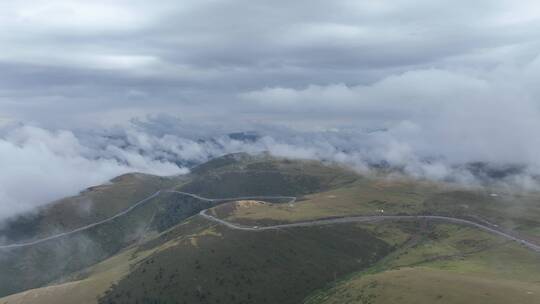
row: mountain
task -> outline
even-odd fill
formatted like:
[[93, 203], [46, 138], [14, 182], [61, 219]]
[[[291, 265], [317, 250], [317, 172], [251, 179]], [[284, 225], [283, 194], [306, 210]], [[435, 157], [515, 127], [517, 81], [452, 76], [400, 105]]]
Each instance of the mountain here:
[[[138, 174], [129, 174], [113, 179], [110, 183], [83, 191], [80, 195], [52, 203], [35, 213], [11, 220], [0, 231], [6, 240], [0, 254], [0, 303], [337, 303], [464, 303], [474, 298], [476, 303], [503, 303], [509, 299], [514, 303], [532, 303], [540, 299], [540, 253], [533, 248], [540, 243], [540, 193], [515, 193], [499, 188], [464, 188], [457, 185], [420, 181], [405, 177], [374, 172], [362, 175], [334, 164], [272, 157], [268, 154], [252, 155], [242, 153], [222, 156], [194, 168], [190, 174], [167, 178]], [[23, 247], [5, 248], [10, 243], [27, 243], [32, 241], [40, 243]], [[78, 229], [75, 233], [42, 242], [38, 240]]]

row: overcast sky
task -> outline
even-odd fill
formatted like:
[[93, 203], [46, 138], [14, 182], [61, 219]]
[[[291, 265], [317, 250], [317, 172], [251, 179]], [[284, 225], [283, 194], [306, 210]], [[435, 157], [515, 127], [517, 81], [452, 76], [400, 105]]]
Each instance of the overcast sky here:
[[[525, 164], [532, 175], [540, 174], [540, 84], [540, 2], [536, 0], [391, 0], [366, 1], [358, 0], [270, 0], [118, 1], [0, 0], [0, 205], [0, 217], [67, 195], [125, 172], [136, 171], [165, 174], [186, 172], [175, 164], [176, 160], [200, 162], [219, 154], [240, 151], [269, 150], [278, 155], [331, 159], [362, 168], [366, 161], [375, 160], [406, 167], [412, 175], [441, 179], [454, 174], [453, 165], [476, 161]], [[223, 138], [219, 145], [198, 142], [197, 138], [240, 130], [255, 130], [267, 136], [249, 146]], [[40, 187], [27, 190], [28, 181]]]
[[365, 1], [353, 0], [321, 1], [314, 0], [280, 1], [199, 0], [193, 1], [103, 1], [13, 0], [0, 2], [0, 119], [37, 122], [62, 127], [94, 123], [98, 124], [122, 122], [134, 116], [164, 112], [188, 119], [215, 117], [228, 118], [233, 114], [246, 121], [275, 122], [306, 127], [351, 124], [386, 125], [433, 115], [448, 103], [459, 103], [459, 109], [466, 104], [507, 94], [512, 98], [538, 98], [536, 80], [539, 74], [540, 24], [540, 2], [533, 0], [513, 1], [507, 0], [450, 1], [430, 0]]

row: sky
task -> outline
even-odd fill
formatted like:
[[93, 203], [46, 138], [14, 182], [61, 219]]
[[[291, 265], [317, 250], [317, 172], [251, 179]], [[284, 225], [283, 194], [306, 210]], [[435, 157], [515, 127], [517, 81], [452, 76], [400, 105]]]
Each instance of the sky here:
[[[456, 164], [479, 161], [500, 164], [523, 164], [532, 175], [540, 173], [540, 99], [540, 5], [539, 1], [481, 0], [476, 1], [408, 0], [262, 1], [234, 0], [160, 1], [124, 0], [110, 1], [0, 0], [0, 167], [0, 218], [14, 210], [23, 211], [132, 170], [167, 175], [188, 170], [177, 161], [200, 162], [219, 154], [243, 150], [254, 151], [264, 149], [286, 156], [332, 159], [360, 168], [372, 159], [410, 168], [410, 174], [441, 179], [453, 174]], [[263, 137], [251, 145], [243, 145], [222, 137], [226, 132], [256, 131]], [[225, 141], [220, 145], [202, 144], [196, 139], [212, 137]], [[41, 185], [32, 191], [20, 191], [29, 182]], [[92, 174], [80, 174], [94, 168]]]

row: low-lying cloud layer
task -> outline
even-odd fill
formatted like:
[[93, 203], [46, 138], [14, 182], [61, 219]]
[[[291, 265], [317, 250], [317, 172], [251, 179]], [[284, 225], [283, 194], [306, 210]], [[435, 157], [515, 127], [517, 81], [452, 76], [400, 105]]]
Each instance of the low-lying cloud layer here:
[[[525, 158], [520, 150], [507, 149], [517, 158], [510, 157], [506, 154], [489, 153], [483, 154], [475, 148], [468, 154], [466, 148], [445, 149], [458, 142], [456, 137], [439, 138], [439, 130], [424, 130], [413, 122], [407, 121], [386, 129], [336, 129], [306, 132], [268, 125], [252, 125], [252, 132], [230, 133], [238, 127], [185, 123], [171, 116], [161, 115], [132, 120], [129, 126], [96, 130], [59, 131], [24, 125], [11, 125], [3, 128], [0, 133], [0, 165], [3, 169], [0, 173], [0, 219], [23, 212], [62, 197], [75, 194], [86, 187], [103, 183], [120, 174], [137, 171], [161, 175], [182, 174], [188, 172], [188, 168], [224, 154], [239, 152], [257, 153], [267, 151], [276, 156], [337, 162], [363, 172], [382, 166], [419, 178], [451, 181], [466, 184], [477, 184], [499, 174], [498, 181], [521, 187], [530, 188], [538, 186], [535, 176], [540, 174], [537, 158]], [[460, 139], [463, 145], [470, 144]]]
[[182, 173], [187, 171], [173, 164], [145, 157], [135, 151], [131, 151], [112, 145], [107, 145], [101, 150], [96, 150], [82, 145], [79, 139], [70, 131], [49, 131], [35, 127], [23, 126], [3, 130], [3, 135], [0, 139], [0, 165], [2, 169], [0, 173], [0, 219], [10, 215], [29, 210], [37, 206], [68, 195], [72, 195], [89, 186], [103, 183], [113, 177], [124, 173], [136, 171], [167, 175]]

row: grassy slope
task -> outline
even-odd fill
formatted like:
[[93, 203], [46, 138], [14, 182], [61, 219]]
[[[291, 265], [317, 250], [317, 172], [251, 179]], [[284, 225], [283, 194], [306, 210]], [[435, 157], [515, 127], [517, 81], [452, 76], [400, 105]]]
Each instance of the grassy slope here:
[[[29, 298], [39, 295], [52, 303], [94, 303], [93, 298], [108, 284], [128, 274], [101, 302], [132, 303], [152, 300], [156, 303], [211, 303], [218, 299], [223, 303], [241, 303], [249, 298], [255, 303], [293, 303], [301, 302], [302, 291], [309, 291], [337, 278], [343, 278], [336, 286], [311, 298], [307, 303], [395, 303], [432, 303], [437, 299], [444, 303], [470, 303], [469, 299], [475, 299], [476, 303], [503, 303], [510, 297], [515, 300], [506, 303], [534, 303], [538, 295], [540, 265], [538, 257], [523, 249], [473, 229], [450, 225], [427, 226], [417, 223], [362, 224], [334, 226], [310, 231], [290, 231], [278, 233], [271, 238], [257, 233], [239, 233], [218, 227], [212, 227], [200, 219], [194, 218], [186, 223], [176, 226], [138, 247], [105, 262], [82, 276], [82, 280], [11, 297], [3, 300], [27, 302]], [[386, 242], [385, 248], [396, 250], [365, 271], [347, 278], [346, 274], [364, 267], [351, 261], [363, 255], [353, 249], [363, 247], [362, 253], [374, 252], [373, 248], [365, 248], [363, 244], [372, 244], [371, 238]], [[334, 263], [344, 263], [349, 265], [345, 271], [335, 271], [346, 267]], [[133, 267], [131, 272], [124, 272], [130, 263]], [[350, 249], [355, 241], [358, 245]]]
[[[393, 248], [397, 249], [367, 271], [347, 279], [355, 280], [386, 273], [384, 271], [406, 267], [422, 272], [426, 268], [445, 273], [446, 280], [463, 276], [497, 282], [493, 286], [507, 283], [497, 281], [503, 277], [517, 286], [537, 284], [540, 271], [538, 257], [513, 244], [501, 244], [499, 239], [473, 229], [449, 225], [425, 226], [413, 224], [388, 223], [373, 225], [347, 225], [293, 230], [281, 233], [269, 232], [260, 233], [238, 232], [218, 227], [208, 229], [207, 223], [194, 220], [187, 224], [175, 226], [139, 247], [140, 251], [155, 250], [153, 254], [136, 267], [109, 292], [102, 302], [131, 303], [133, 299], [155, 300], [161, 303], [194, 303], [220, 299], [232, 303], [248, 302], [256, 297], [258, 303], [286, 303], [293, 300], [297, 303], [310, 291], [334, 280], [332, 269], [336, 270], [335, 278], [369, 266], [365, 264], [350, 264], [355, 257], [365, 257], [367, 251], [372, 251], [372, 262]], [[200, 167], [180, 189], [217, 197], [241, 195], [299, 195], [305, 198], [295, 206], [250, 204], [244, 208], [219, 207], [217, 214], [240, 222], [259, 223], [294, 221], [333, 216], [357, 214], [376, 214], [381, 208], [387, 213], [431, 213], [437, 211], [460, 215], [455, 209], [464, 197], [455, 194], [464, 191], [454, 187], [404, 179], [362, 178], [336, 167], [329, 168], [313, 162], [301, 162], [239, 155], [216, 160]], [[539, 218], [537, 194], [529, 194], [526, 204], [522, 196], [506, 194], [497, 197], [489, 196], [491, 192], [466, 190], [467, 195], [474, 197], [460, 208], [468, 211], [467, 215], [480, 216], [508, 227], [527, 227], [520, 230], [534, 237], [534, 231], [539, 230], [533, 218]], [[151, 211], [157, 215], [150, 226], [163, 230], [181, 220], [182, 216], [167, 216], [176, 207], [168, 198]], [[342, 246], [359, 246], [374, 242], [381, 245], [382, 251], [372, 248], [351, 252]], [[493, 200], [500, 200], [512, 216], [505, 217]], [[271, 255], [270, 265], [262, 256]], [[240, 297], [230, 298], [234, 290]]]
[[[78, 196], [59, 201], [46, 207], [36, 215], [20, 219], [3, 231], [7, 235], [16, 239], [26, 239], [65, 231], [113, 215], [139, 200], [161, 188], [169, 188], [176, 184], [181, 186], [187, 181], [191, 180], [186, 186], [196, 185], [210, 174], [237, 174], [240, 169], [244, 175], [256, 174], [259, 179], [254, 183], [252, 178], [239, 178], [233, 180], [235, 186], [221, 188], [222, 184], [219, 180], [205, 186], [218, 196], [227, 196], [231, 194], [231, 189], [250, 189], [259, 184], [269, 184], [277, 180], [273, 186], [265, 188], [268, 194], [281, 194], [284, 185], [295, 185], [287, 189], [295, 194], [301, 194], [308, 190], [315, 191], [322, 187], [331, 187], [335, 182], [342, 183], [341, 177], [345, 176], [345, 182], [355, 175], [337, 168], [330, 169], [315, 162], [294, 162], [264, 157], [235, 158], [224, 167], [219, 159], [206, 165], [211, 172], [196, 169], [194, 174], [181, 180], [177, 179], [167, 179], [141, 174], [131, 174], [115, 178], [111, 184], [91, 188]], [[188, 217], [212, 205], [185, 196], [170, 194], [163, 194], [152, 201], [139, 207], [129, 214], [114, 221], [66, 238], [41, 244], [33, 247], [0, 252], [0, 295], [4, 295], [54, 282], [62, 282], [62, 277], [107, 258], [146, 235], [151, 235], [175, 225]], [[255, 189], [251, 194], [258, 194], [259, 189]], [[86, 208], [89, 203], [92, 208]]]
[[[39, 288], [0, 299], [0, 304], [4, 300], [10, 303], [32, 303], [31, 300], [37, 303], [95, 303], [98, 295], [104, 292], [114, 282], [129, 272], [131, 265], [149, 254], [151, 250], [136, 250], [135, 243], [131, 248], [82, 271], [77, 270], [102, 260], [136, 241], [140, 243], [155, 234], [170, 227], [203, 209], [210, 207], [209, 203], [199, 201], [189, 197], [173, 194], [165, 194], [153, 200], [150, 204], [141, 206], [125, 217], [120, 218], [109, 224], [97, 227], [70, 239], [57, 242], [48, 243], [42, 246], [23, 251], [19, 250], [13, 252], [13, 258], [4, 261], [16, 261], [2, 268], [4, 272], [0, 279], [5, 280], [0, 291], [8, 293], [22, 286], [37, 286], [57, 278], [61, 279], [50, 286]], [[29, 272], [35, 273], [37, 269], [42, 269], [41, 274], [28, 279]], [[31, 259], [26, 256], [34, 256], [44, 254], [40, 259]], [[65, 274], [75, 272], [74, 275], [61, 277]], [[10, 273], [18, 274], [6, 276]], [[133, 229], [136, 233], [130, 234]], [[38, 264], [27, 264], [33, 262]]]
[[504, 228], [519, 232], [523, 235], [540, 242], [540, 194], [536, 193], [507, 193], [493, 189], [497, 196], [492, 196], [491, 191], [468, 191], [458, 190], [441, 192], [431, 196], [426, 199], [425, 204], [426, 209], [436, 211], [440, 214], [447, 214], [455, 216], [474, 215], [499, 225]]
[[[346, 290], [343, 286], [356, 286], [355, 281], [363, 282], [372, 275], [388, 278], [387, 284], [393, 284], [391, 275], [386, 275], [385, 271], [407, 267], [414, 267], [414, 273], [419, 279], [394, 290], [396, 294], [384, 289], [390, 297], [402, 297], [405, 302], [431, 303], [433, 299], [403, 296], [403, 288], [414, 290], [411, 295], [421, 293], [421, 281], [426, 280], [425, 286], [433, 286], [432, 277], [435, 273], [441, 277], [440, 284], [436, 286], [449, 301], [466, 302], [472, 292], [463, 292], [463, 297], [450, 296], [455, 290], [444, 286], [453, 280], [455, 285], [463, 288], [470, 284], [478, 287], [472, 293], [480, 294], [478, 301], [509, 298], [499, 296], [498, 288], [524, 301], [538, 299], [537, 288], [523, 293], [526, 297], [521, 297], [515, 294], [523, 291], [522, 287], [540, 286], [540, 258], [518, 245], [472, 228], [441, 224], [433, 226], [425, 224], [428, 232], [418, 235], [415, 231], [421, 227], [407, 227], [412, 224], [401, 224], [393, 228], [391, 223], [373, 225], [383, 234], [377, 235], [399, 249], [369, 270], [368, 274], [364, 273], [352, 281], [345, 280], [344, 285], [331, 291], [338, 295], [323, 303], [345, 303], [350, 294], [360, 296], [362, 289]], [[305, 196], [303, 200], [293, 206], [274, 204], [228, 204], [214, 208], [214, 214], [232, 221], [252, 225], [261, 225], [279, 222], [292, 222], [319, 218], [357, 214], [380, 214], [380, 209], [385, 209], [384, 214], [442, 214], [468, 218], [479, 221], [488, 220], [507, 229], [514, 229], [534, 240], [539, 229], [540, 207], [540, 196], [535, 193], [519, 194], [505, 193], [499, 189], [460, 189], [454, 186], [415, 181], [408, 179], [383, 179], [370, 177], [360, 179], [337, 189]], [[390, 298], [380, 297], [378, 302], [360, 297], [356, 303], [387, 303]], [[422, 276], [423, 270], [427, 267], [433, 271]], [[382, 293], [383, 289], [374, 289], [374, 293]], [[410, 240], [400, 245], [404, 237]], [[404, 280], [399, 284], [404, 284], [410, 281]], [[312, 299], [310, 303], [320, 303]]]
[[210, 203], [197, 200], [190, 197], [174, 194], [164, 194], [142, 205], [129, 213], [112, 221], [62, 239], [47, 242], [34, 246], [0, 252], [0, 267], [2, 271], [0, 275], [0, 295], [4, 295], [30, 288], [35, 288], [56, 280], [60, 280], [65, 275], [92, 265], [109, 257], [144, 237], [160, 232], [197, 213], [201, 210], [210, 207]]
[[[482, 223], [486, 220], [496, 224], [505, 229], [512, 230], [529, 239], [540, 242], [540, 193], [505, 193], [500, 189], [493, 189], [489, 191], [482, 189], [461, 189], [453, 185], [441, 184], [404, 178], [396, 178], [390, 179], [373, 176], [358, 178], [355, 182], [345, 184], [341, 187], [318, 193], [307, 195], [294, 206], [273, 204], [253, 206], [249, 208], [241, 208], [228, 215], [229, 220], [252, 224], [258, 221], [265, 222], [290, 222], [315, 219], [333, 216], [364, 215], [381, 214], [380, 210], [384, 210], [384, 214], [437, 214], [468, 218]], [[492, 191], [497, 191], [498, 196], [491, 196]]]
[[[326, 229], [355, 229], [368, 230], [380, 240], [384, 240], [389, 248], [396, 248], [393, 252], [361, 274], [345, 280], [334, 288], [311, 298], [309, 303], [346, 303], [346, 300], [357, 299], [357, 303], [385, 303], [399, 298], [412, 303], [432, 303], [432, 293], [422, 294], [422, 285], [440, 290], [434, 298], [463, 303], [471, 299], [482, 301], [503, 301], [511, 297], [524, 303], [537, 299], [540, 269], [540, 257], [517, 245], [476, 229], [457, 225], [405, 222], [331, 226]], [[255, 203], [231, 204], [214, 207], [214, 214], [235, 219], [253, 219], [257, 222], [300, 220], [294, 215], [311, 211], [317, 213], [306, 216], [323, 217], [335, 214], [336, 209], [344, 214], [356, 213], [365, 208], [373, 208], [374, 203], [378, 209], [382, 205], [398, 213], [410, 211], [425, 212], [424, 201], [416, 201], [410, 196], [417, 196], [421, 189], [428, 198], [440, 188], [415, 183], [413, 192], [408, 182], [375, 182], [376, 188], [369, 192], [357, 185], [365, 180], [327, 193], [310, 196], [321, 201], [307, 200], [295, 207]], [[172, 280], [166, 283], [167, 288], [162, 288], [163, 282], [148, 286], [147, 293], [137, 297], [138, 300], [156, 301], [160, 303], [184, 303], [211, 302], [218, 299], [227, 299], [224, 303], [247, 303], [254, 299], [256, 293], [240, 291], [234, 288], [244, 285], [225, 285], [230, 294], [223, 293], [218, 285], [204, 285], [213, 279], [219, 281], [225, 272], [221, 272], [217, 264], [210, 264], [210, 269], [217, 270], [199, 275], [202, 284], [196, 285], [196, 292], [191, 289], [194, 285], [187, 281]], [[106, 303], [128, 301], [128, 291], [152, 278], [135, 272], [101, 302]], [[241, 264], [250, 262], [244, 255], [257, 255], [256, 247], [246, 248], [229, 240], [234, 252], [240, 252], [240, 263], [234, 266], [244, 268], [246, 281], [258, 278], [257, 269], [264, 262], [258, 261], [247, 267]], [[285, 244], [290, 247], [301, 244], [302, 248], [315, 252], [323, 249], [298, 241], [305, 238], [302, 230], [297, 241], [290, 244], [286, 241], [262, 238], [260, 233], [240, 232], [245, 236], [257, 235], [256, 240], [278, 244]], [[401, 283], [399, 288], [372, 289], [373, 295], [380, 295], [378, 302], [373, 302], [375, 297], [364, 298], [363, 282], [372, 286], [370, 276], [381, 276], [381, 286], [393, 286]], [[285, 264], [289, 272], [286, 278], [279, 278], [275, 290], [284, 292], [283, 286], [292, 286], [288, 279], [299, 281], [293, 265], [302, 262], [294, 260]], [[405, 267], [416, 267], [405, 274], [414, 276], [417, 280], [403, 280], [395, 282], [393, 272], [387, 273]], [[267, 294], [253, 302], [286, 303], [291, 296], [290, 290], [281, 294], [285, 298], [269, 298]], [[343, 231], [332, 237], [321, 233], [325, 228], [313, 228], [322, 243], [349, 235]], [[244, 286], [250, 290], [270, 289], [274, 293], [273, 282], [264, 282], [264, 285]], [[328, 259], [318, 259], [304, 254], [313, 263], [312, 267], [333, 261]], [[328, 206], [341, 192], [347, 197], [340, 200], [340, 207]], [[227, 231], [233, 235], [237, 232], [226, 230], [213, 231], [212, 235], [222, 237]], [[293, 290], [309, 290], [313, 287], [320, 286], [320, 282], [309, 287], [295, 285]], [[211, 259], [203, 254], [195, 269]], [[170, 254], [174, 262], [186, 248]], [[159, 269], [151, 274], [155, 277], [166, 277], [165, 271], [160, 274]], [[175, 279], [177, 273], [185, 273], [182, 268], [172, 274]], [[186, 278], [199, 277], [188, 272]], [[157, 257], [161, 264], [166, 259], [162, 256]], [[222, 247], [214, 252], [227, 252]], [[171, 294], [171, 289], [184, 292]], [[506, 297], [498, 297], [501, 292], [506, 292]], [[279, 269], [279, 265], [271, 265], [271, 269]], [[305, 212], [297, 212], [301, 208], [307, 208]], [[261, 254], [272, 253], [266, 249]], [[292, 228], [291, 234], [299, 232]], [[381, 195], [381, 186], [386, 190]], [[129, 298], [134, 297], [134, 293], [129, 293]], [[367, 206], [362, 206], [361, 202], [367, 202]], [[238, 294], [241, 298], [230, 298]], [[471, 290], [466, 288], [471, 286], [476, 286]], [[167, 269], [166, 264], [160, 269]], [[371, 186], [372, 180], [366, 183]]]
[[12, 219], [0, 229], [0, 236], [11, 242], [23, 241], [54, 234], [63, 231], [68, 231], [106, 218], [126, 209], [132, 204], [162, 188], [172, 184], [176, 180], [143, 174], [125, 174], [114, 179], [109, 183], [104, 185], [92, 187], [75, 196], [66, 198], [46, 205], [37, 212], [22, 215]]
[[[200, 226], [197, 233], [186, 231], [186, 225], [180, 225], [144, 246], [157, 246], [160, 239], [166, 238], [168, 242], [158, 245], [165, 248], [147, 259], [148, 264], [139, 267], [122, 281], [102, 299], [103, 303], [139, 301], [156, 301], [160, 303], [201, 303], [221, 299], [221, 303], [255, 302], [260, 303], [295, 303], [301, 300], [308, 292], [345, 273], [366, 267], [390, 249], [389, 245], [355, 226], [321, 227], [278, 232], [267, 231], [256, 234], [232, 230], [219, 226], [209, 229], [208, 222], [197, 219]], [[357, 175], [341, 168], [308, 161], [293, 161], [264, 157], [253, 157], [245, 155], [236, 155], [231, 158], [225, 157], [194, 170], [195, 175], [191, 181], [179, 188], [184, 191], [194, 192], [211, 197], [223, 197], [243, 195], [301, 195], [348, 184], [357, 179]]]
[[[178, 221], [197, 213], [208, 206], [187, 197], [172, 197], [168, 194], [163, 194], [126, 215], [113, 221], [68, 237], [51, 241], [30, 247], [0, 251], [0, 296], [30, 288], [34, 288], [105, 259], [134, 242], [149, 230], [161, 230], [171, 225], [170, 220]], [[111, 183], [86, 190], [78, 196], [65, 199], [52, 203], [41, 209], [38, 213], [22, 217], [12, 222], [4, 228], [2, 236], [14, 238], [9, 242], [18, 242], [71, 230], [80, 226], [110, 217], [160, 189], [171, 187], [181, 181], [177, 178], [165, 178], [141, 174], [128, 174], [113, 179]], [[179, 205], [173, 208], [169, 205], [172, 203]]]
[[[508, 303], [534, 303], [540, 300], [540, 256], [525, 249], [514, 243], [508, 242], [483, 232], [470, 228], [444, 224], [423, 226], [420, 234], [413, 234], [410, 240], [384, 259], [367, 270], [350, 277], [344, 278], [342, 281], [312, 295], [305, 302], [310, 304], [349, 303], [425, 303]], [[372, 229], [381, 237], [392, 235], [391, 231], [412, 231], [408, 226], [383, 227], [373, 224]]]
[[375, 178], [362, 177], [353, 182], [338, 188], [305, 196], [293, 206], [285, 205], [262, 205], [239, 209], [229, 215], [229, 219], [235, 221], [272, 220], [276, 221], [289, 222], [308, 220], [333, 216], [361, 215], [380, 214], [377, 210], [384, 209], [387, 214], [408, 213], [420, 213], [423, 209], [423, 201], [426, 195], [434, 191], [431, 183], [420, 183], [407, 180], [401, 180], [389, 182]]
[[343, 275], [367, 267], [388, 253], [390, 249], [389, 245], [371, 234], [366, 230], [354, 225], [345, 225], [330, 227], [320, 227], [255, 233], [232, 230], [222, 226], [216, 226], [200, 218], [195, 218], [190, 222], [176, 227], [141, 248], [145, 249], [157, 247], [161, 249], [148, 257], [105, 296], [100, 303], [160, 303], [241, 303], [298, 303], [310, 292]]
[[178, 188], [183, 191], [197, 193], [207, 197], [228, 197], [258, 195], [301, 195], [318, 192], [347, 184], [356, 180], [360, 176], [341, 167], [329, 165], [324, 165], [319, 162], [311, 161], [290, 160], [270, 157], [264, 155], [250, 156], [243, 154], [233, 154], [210, 162], [194, 169], [191, 181]]
[[0, 304], [69, 304], [73, 303], [86, 304], [96, 303], [98, 295], [103, 293], [115, 282], [119, 280], [129, 272], [130, 266], [143, 258], [149, 254], [149, 252], [143, 252], [135, 253], [133, 247], [81, 272], [68, 282], [30, 290], [9, 296], [0, 299]]
[[397, 270], [393, 270], [363, 277], [355, 280], [347, 281], [324, 296], [308, 303], [340, 304], [353, 303], [365, 304], [390, 303], [411, 304], [434, 303], [457, 304], [469, 303], [482, 304], [505, 304], [510, 303], [521, 304], [538, 303], [540, 299], [540, 285], [536, 284], [500, 279], [491, 279], [428, 268], [404, 268]]

